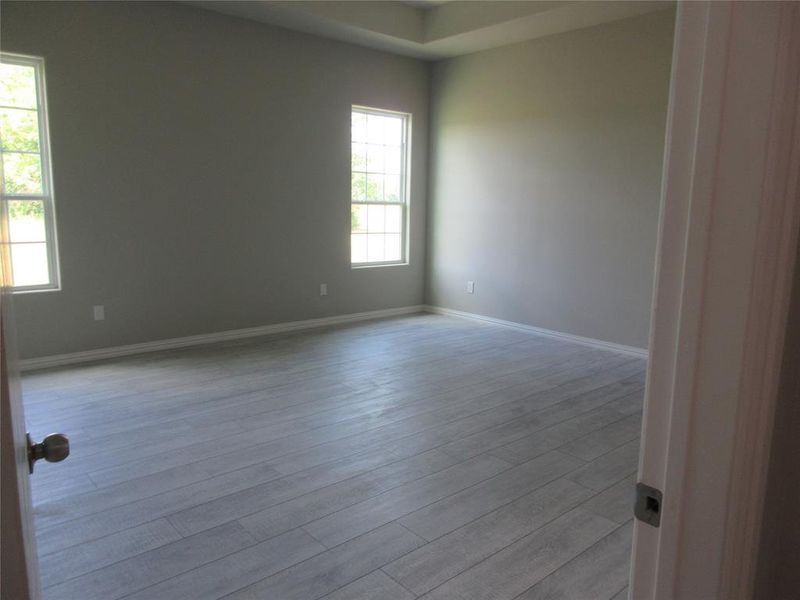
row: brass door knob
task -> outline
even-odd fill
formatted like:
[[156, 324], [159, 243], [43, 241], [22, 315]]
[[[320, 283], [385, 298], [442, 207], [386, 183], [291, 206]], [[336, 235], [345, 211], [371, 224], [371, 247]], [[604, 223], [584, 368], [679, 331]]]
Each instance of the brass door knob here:
[[69, 441], [66, 435], [59, 433], [52, 433], [47, 436], [39, 443], [33, 443], [29, 434], [27, 435], [28, 447], [28, 460], [30, 473], [34, 472], [34, 463], [38, 460], [43, 458], [48, 462], [59, 462], [68, 457], [70, 452]]

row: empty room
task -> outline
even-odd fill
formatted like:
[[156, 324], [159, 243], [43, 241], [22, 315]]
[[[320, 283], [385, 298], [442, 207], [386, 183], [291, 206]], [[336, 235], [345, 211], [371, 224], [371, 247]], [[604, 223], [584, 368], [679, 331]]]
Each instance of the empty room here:
[[781, 521], [797, 488], [797, 379], [789, 361], [799, 353], [800, 276], [795, 271], [798, 222], [797, 80], [800, 62], [800, 5], [794, 3], [499, 1], [3, 1], [0, 5], [0, 124], [3, 224], [2, 300], [3, 600], [241, 600], [454, 600], [791, 598], [797, 590], [798, 520]]

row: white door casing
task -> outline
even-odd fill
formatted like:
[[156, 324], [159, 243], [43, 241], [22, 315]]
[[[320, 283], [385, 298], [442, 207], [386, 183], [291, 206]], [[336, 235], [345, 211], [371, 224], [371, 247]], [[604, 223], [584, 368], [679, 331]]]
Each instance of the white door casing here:
[[651, 334], [639, 480], [664, 491], [660, 529], [636, 522], [630, 594], [632, 598], [676, 599], [747, 598], [751, 595], [771, 431], [800, 214], [797, 178], [800, 162], [798, 135], [798, 74], [800, 70], [800, 5], [794, 3], [742, 2], [681, 2], [677, 16]]

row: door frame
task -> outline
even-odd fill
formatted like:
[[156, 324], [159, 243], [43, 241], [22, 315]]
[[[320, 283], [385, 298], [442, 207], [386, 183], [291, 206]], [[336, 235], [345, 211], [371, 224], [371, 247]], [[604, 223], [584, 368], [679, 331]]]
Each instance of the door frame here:
[[664, 599], [747, 598], [752, 597], [772, 429], [800, 221], [800, 107], [798, 96], [800, 65], [800, 5], [793, 3], [743, 2], [681, 2], [677, 11], [650, 345], [638, 480], [664, 491], [660, 528], [635, 523], [630, 598]]

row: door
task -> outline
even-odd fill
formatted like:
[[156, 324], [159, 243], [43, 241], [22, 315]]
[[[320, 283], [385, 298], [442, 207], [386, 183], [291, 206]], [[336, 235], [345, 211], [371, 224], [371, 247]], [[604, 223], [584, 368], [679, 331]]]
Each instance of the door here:
[[12, 306], [8, 284], [10, 280], [10, 265], [6, 242], [6, 222], [0, 229], [3, 243], [0, 244], [0, 355], [0, 508], [2, 540], [0, 547], [0, 599], [5, 600], [22, 600], [35, 599], [39, 597], [35, 539], [33, 527], [31, 491], [29, 479], [28, 449], [18, 373], [16, 368]]
[[660, 523], [635, 522], [631, 597], [637, 599], [742, 599], [751, 597], [762, 513], [768, 455], [800, 221], [800, 102], [800, 3], [781, 2], [680, 2], [677, 16], [651, 334], [639, 481], [663, 493], [661, 502], [654, 492], [651, 507], [659, 512]]

